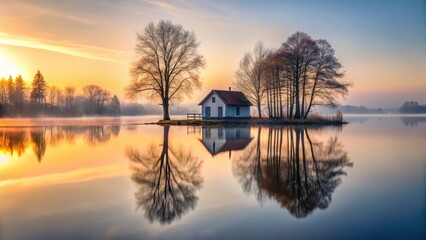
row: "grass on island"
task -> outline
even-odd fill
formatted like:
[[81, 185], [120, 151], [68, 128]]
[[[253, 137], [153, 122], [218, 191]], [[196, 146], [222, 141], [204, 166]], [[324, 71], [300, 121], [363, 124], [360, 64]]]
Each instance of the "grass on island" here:
[[236, 125], [276, 125], [280, 124], [287, 125], [340, 125], [348, 123], [343, 120], [343, 116], [339, 113], [334, 116], [324, 117], [326, 116], [314, 115], [311, 116], [307, 119], [293, 119], [271, 118], [256, 118], [234, 119], [200, 119], [178, 120], [161, 120], [155, 123], [150, 124], [169, 125], [182, 125], [186, 126], [191, 125]]

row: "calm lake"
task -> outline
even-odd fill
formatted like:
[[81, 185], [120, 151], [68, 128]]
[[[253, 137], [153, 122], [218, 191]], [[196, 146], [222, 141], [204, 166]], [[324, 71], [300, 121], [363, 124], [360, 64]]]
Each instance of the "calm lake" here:
[[426, 239], [426, 116], [345, 116], [350, 123], [342, 127], [229, 127], [223, 128], [140, 125], [155, 118], [90, 119], [2, 120], [0, 131], [0, 239], [284, 239]]

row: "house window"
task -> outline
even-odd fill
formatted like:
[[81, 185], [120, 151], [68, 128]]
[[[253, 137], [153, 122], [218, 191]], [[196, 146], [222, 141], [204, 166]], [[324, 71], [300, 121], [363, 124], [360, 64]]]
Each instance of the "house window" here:
[[209, 107], [205, 107], [205, 117], [210, 117], [211, 115], [211, 108]]
[[218, 117], [223, 117], [223, 107], [218, 107]]
[[218, 131], [218, 137], [219, 139], [223, 139], [224, 135], [223, 137], [224, 133], [223, 135], [224, 129], [223, 128], [219, 128]]
[[240, 108], [238, 105], [236, 108], [236, 115], [239, 116], [240, 114]]
[[204, 134], [205, 132], [205, 137], [206, 139], [210, 139], [211, 137], [211, 128], [207, 128], [206, 130], [205, 128]]
[[212, 97], [212, 103], [215, 103], [216, 101], [215, 102], [216, 98], [214, 97]]

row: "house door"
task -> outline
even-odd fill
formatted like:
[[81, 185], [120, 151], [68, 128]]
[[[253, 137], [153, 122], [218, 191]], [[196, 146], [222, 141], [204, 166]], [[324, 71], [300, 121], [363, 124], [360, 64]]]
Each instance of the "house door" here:
[[223, 117], [223, 107], [218, 107], [218, 117]]
[[205, 117], [210, 117], [211, 115], [211, 107], [205, 107]]

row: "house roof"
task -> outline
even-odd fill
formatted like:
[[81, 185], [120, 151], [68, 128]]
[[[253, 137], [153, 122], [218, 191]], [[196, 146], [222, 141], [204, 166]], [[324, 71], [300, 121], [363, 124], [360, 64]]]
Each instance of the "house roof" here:
[[238, 91], [215, 90], [213, 90], [197, 105], [202, 105], [202, 104], [211, 94], [216, 93], [223, 102], [228, 105], [241, 106], [251, 106], [252, 104], [242, 92]]
[[226, 139], [226, 141], [224, 145], [219, 149], [216, 149], [215, 152], [212, 152], [208, 147], [205, 142], [201, 139], [199, 139], [199, 140], [210, 153], [213, 157], [214, 156], [222, 152], [232, 151], [236, 151], [245, 149], [250, 142], [251, 142], [253, 138], [244, 138], [242, 139]]

